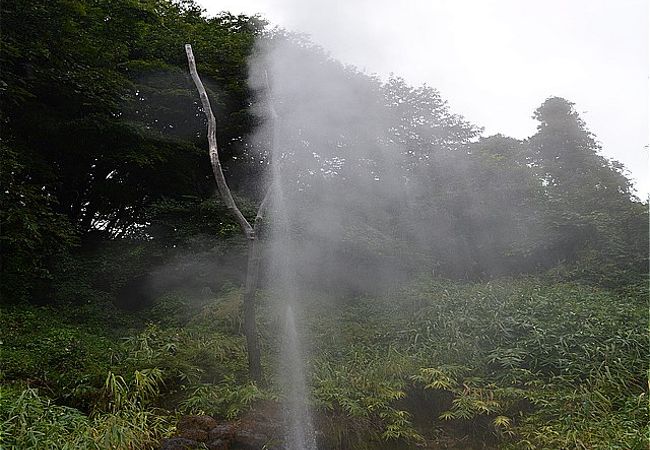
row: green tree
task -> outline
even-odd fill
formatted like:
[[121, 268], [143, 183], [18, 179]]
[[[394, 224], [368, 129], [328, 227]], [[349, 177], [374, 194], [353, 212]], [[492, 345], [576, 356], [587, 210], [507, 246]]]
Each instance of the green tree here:
[[528, 142], [532, 161], [544, 183], [549, 195], [580, 197], [585, 207], [589, 208], [605, 200], [616, 201], [620, 199], [628, 199], [632, 194], [632, 186], [630, 181], [623, 173], [624, 168], [620, 163], [608, 159], [599, 154], [601, 147], [576, 111], [573, 103], [558, 97], [550, 97], [534, 113], [533, 118], [539, 121], [536, 134], [530, 138]]
[[608, 159], [599, 154], [601, 149], [595, 137], [575, 110], [574, 104], [562, 98], [553, 97], [546, 100], [535, 112], [533, 117], [539, 121], [538, 132], [527, 141], [531, 163], [544, 188], [545, 202], [539, 204], [545, 209], [546, 236], [540, 238], [547, 241], [547, 259], [555, 263], [566, 263], [570, 269], [571, 275], [614, 286], [624, 285], [643, 274], [647, 274], [648, 225], [647, 220], [647, 206], [634, 197], [631, 181], [625, 176], [622, 164]]
[[40, 189], [30, 182], [28, 169], [19, 162], [18, 152], [10, 148], [7, 143], [0, 142], [0, 184], [2, 188], [0, 195], [0, 247], [1, 251], [0, 270], [2, 280], [0, 293], [3, 299], [24, 299], [33, 293], [33, 289], [41, 280], [49, 278], [50, 274], [48, 268], [50, 260], [59, 256], [77, 244], [78, 239], [74, 228], [67, 218], [54, 210], [56, 200], [46, 190]]
[[[3, 139], [3, 215], [2, 222], [3, 278], [24, 276], [23, 286], [33, 285], [36, 274], [45, 274], [53, 255], [70, 248], [78, 235], [82, 243], [104, 239], [127, 238], [154, 239], [163, 246], [184, 239], [184, 230], [172, 227], [159, 234], [154, 216], [177, 214], [179, 221], [182, 209], [190, 209], [214, 196], [207, 155], [202, 150], [205, 128], [202, 113], [185, 68], [184, 42], [195, 42], [207, 55], [204, 66], [208, 88], [219, 93], [220, 102], [215, 109], [220, 123], [225, 166], [243, 180], [258, 175], [240, 168], [246, 152], [243, 138], [254, 123], [248, 111], [247, 62], [256, 35], [265, 25], [260, 19], [225, 14], [208, 19], [193, 1], [137, 0], [8, 0], [1, 3], [2, 46], [0, 50]], [[175, 206], [165, 213], [165, 204]], [[33, 270], [29, 259], [40, 268]]]
[[184, 195], [208, 196], [212, 194], [206, 155], [199, 149], [204, 128], [199, 105], [191, 95], [191, 83], [184, 70], [182, 47], [185, 41], [197, 40], [211, 57], [204, 72], [210, 75], [210, 88], [221, 92], [217, 114], [228, 117], [222, 123], [226, 160], [243, 152], [242, 142], [252, 123], [246, 112], [249, 94], [246, 85], [246, 58], [252, 47], [255, 34], [264, 24], [256, 19], [227, 15], [207, 19], [193, 2], [110, 0], [35, 1], [9, 0], [2, 3], [3, 118], [7, 135], [27, 150], [19, 155], [36, 186], [43, 186], [56, 198], [55, 209], [69, 218], [82, 234], [101, 231], [108, 237], [125, 236], [136, 226], [141, 226], [147, 206], [164, 197], [180, 198]]

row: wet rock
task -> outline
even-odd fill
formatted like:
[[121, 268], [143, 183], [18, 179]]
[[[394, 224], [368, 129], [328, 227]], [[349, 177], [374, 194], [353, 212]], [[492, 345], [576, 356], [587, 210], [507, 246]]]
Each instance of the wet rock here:
[[183, 416], [179, 421], [177, 425], [177, 430], [181, 433], [186, 430], [201, 430], [207, 432], [220, 424], [217, 421], [211, 417], [208, 416], [190, 415], [187, 416]]
[[235, 443], [238, 448], [249, 450], [258, 450], [264, 448], [264, 447], [270, 439], [267, 435], [252, 431], [252, 430], [241, 429], [236, 431], [235, 438]]
[[184, 429], [178, 433], [178, 437], [188, 439], [193, 441], [204, 442], [208, 441], [208, 432], [204, 430], [195, 428], [193, 429]]
[[235, 435], [235, 426], [231, 423], [224, 423], [216, 426], [211, 429], [208, 434], [208, 441], [212, 441], [219, 440], [229, 441], [233, 439]]
[[282, 411], [278, 403], [270, 401], [258, 402], [253, 409], [244, 414], [238, 422], [235, 434], [235, 439], [231, 448], [235, 449], [250, 450], [258, 450], [262, 449], [273, 450], [281, 448], [283, 433], [283, 426]]
[[199, 448], [211, 450], [276, 450], [281, 448], [281, 435], [280, 423], [276, 416], [275, 404], [266, 405], [260, 404], [258, 409], [247, 413], [240, 420], [232, 422], [220, 422], [208, 416], [191, 415], [181, 417], [177, 425], [177, 432], [175, 437], [163, 441], [163, 450], [170, 450], [193, 449]]
[[200, 449], [202, 444], [193, 440], [185, 438], [179, 437], [171, 437], [173, 438], [166, 439], [162, 441], [160, 450], [195, 450]]
[[228, 450], [235, 436], [236, 425], [232, 423], [221, 423], [209, 416], [190, 415], [181, 417], [177, 425], [177, 432], [175, 436], [162, 442], [161, 450], [182, 450], [189, 449]]
[[207, 444], [207, 446], [208, 450], [229, 450], [230, 446], [229, 441], [222, 439], [215, 439]]

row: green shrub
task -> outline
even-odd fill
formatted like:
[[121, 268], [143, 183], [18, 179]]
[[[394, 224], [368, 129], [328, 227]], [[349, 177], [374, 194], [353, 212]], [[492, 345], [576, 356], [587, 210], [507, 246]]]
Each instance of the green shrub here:
[[105, 335], [103, 330], [89, 326], [82, 328], [69, 323], [62, 318], [63, 311], [50, 307], [37, 307], [25, 305], [17, 305], [4, 309], [0, 321], [3, 330], [2, 351], [1, 379], [7, 382], [19, 380], [29, 380], [31, 384], [46, 387], [52, 397], [83, 409], [88, 410], [99, 394], [99, 388], [103, 379], [111, 364], [111, 355], [118, 354], [122, 351], [121, 342]]
[[127, 338], [125, 344], [127, 351], [123, 360], [117, 362], [130, 371], [146, 368], [157, 368], [161, 370], [168, 388], [179, 388], [183, 385], [207, 382], [212, 383], [218, 382], [228, 375], [235, 375], [244, 380], [247, 368], [244, 338], [228, 336], [217, 332], [204, 332], [191, 328], [163, 328], [157, 325], [151, 324], [138, 335]]
[[[647, 408], [634, 407], [647, 398], [646, 363], [649, 352], [646, 331], [648, 319], [644, 289], [614, 292], [574, 283], [546, 283], [531, 278], [466, 284], [437, 280], [420, 280], [383, 298], [364, 298], [330, 311], [321, 310], [312, 326], [316, 354], [314, 396], [319, 408], [344, 416], [342, 435], [353, 433], [356, 417], [366, 417], [361, 427], [366, 439], [389, 438], [390, 423], [373, 415], [380, 408], [401, 410], [401, 404], [412, 396], [426, 397], [421, 389], [450, 400], [442, 410], [412, 421], [431, 424], [429, 429], [414, 428], [430, 438], [434, 437], [433, 429], [467, 430], [464, 424], [472, 421], [506, 443], [510, 442], [516, 448], [638, 448], [644, 437], [638, 430], [645, 429], [648, 419]], [[389, 397], [391, 390], [407, 395], [405, 399]], [[430, 405], [435, 411], [442, 405]]]
[[[485, 443], [500, 442], [504, 448], [644, 448], [648, 440], [647, 427], [647, 286], [635, 285], [615, 292], [574, 283], [561, 283], [524, 278], [469, 284], [423, 278], [384, 296], [338, 300], [319, 295], [305, 299], [298, 323], [308, 340], [304, 344], [311, 356], [307, 365], [317, 428], [325, 433], [325, 441], [330, 448], [410, 448], [426, 442], [463, 438]], [[137, 330], [119, 311], [94, 304], [50, 307], [15, 305], [4, 310], [0, 320], [4, 333], [2, 344], [2, 448], [148, 448], [172, 429], [168, 412], [156, 408], [163, 406], [186, 413], [212, 414], [235, 419], [259, 400], [278, 400], [273, 387], [266, 391], [248, 383], [245, 344], [240, 332], [241, 291], [232, 288], [204, 305], [185, 305], [186, 298], [169, 292], [158, 312], [170, 318]], [[277, 322], [271, 296], [260, 295], [260, 332], [266, 353], [277, 352]], [[103, 323], [102, 314], [118, 321]], [[183, 328], [173, 323], [180, 314]]]
[[252, 383], [243, 384], [236, 382], [234, 378], [228, 377], [225, 380], [217, 384], [205, 384], [196, 386], [188, 396], [180, 405], [180, 410], [185, 413], [194, 414], [205, 414], [234, 419], [238, 417], [244, 412], [250, 409], [253, 403], [260, 400], [274, 400], [278, 397], [268, 391], [262, 390]]
[[54, 448], [69, 449], [80, 448], [80, 437], [89, 429], [90, 420], [77, 409], [55, 405], [49, 399], [39, 396], [37, 389], [29, 389], [22, 390], [0, 386], [0, 417], [2, 422], [0, 440], [0, 447], [10, 449], [23, 449]]
[[154, 449], [161, 438], [170, 434], [172, 430], [171, 421], [155, 411], [143, 408], [134, 403], [121, 405], [121, 408], [109, 413], [99, 413], [90, 417], [73, 408], [57, 405], [34, 389], [0, 386], [0, 447], [4, 449], [18, 450], [29, 449], [57, 449], [66, 450], [85, 449], [100, 450], [108, 448], [131, 449]]
[[322, 360], [317, 363], [314, 378], [313, 394], [317, 408], [326, 413], [327, 419], [323, 421], [326, 435], [333, 437], [337, 448], [351, 446], [362, 448], [365, 443], [398, 440], [414, 443], [422, 441], [422, 437], [413, 426], [410, 413], [395, 404], [406, 396], [405, 389], [406, 385], [398, 365], [386, 364], [388, 359], [395, 355], [385, 355], [381, 357], [368, 348], [353, 346], [350, 350], [339, 357], [336, 362]]
[[184, 326], [192, 315], [191, 300], [181, 293], [177, 292], [171, 292], [163, 295], [154, 300], [153, 305], [148, 315], [149, 319], [163, 326]]

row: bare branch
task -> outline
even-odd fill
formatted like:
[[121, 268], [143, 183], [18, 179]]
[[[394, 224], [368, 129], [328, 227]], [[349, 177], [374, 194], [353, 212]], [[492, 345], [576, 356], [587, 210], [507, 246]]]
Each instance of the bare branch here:
[[216, 120], [211, 108], [207, 93], [199, 76], [196, 67], [194, 55], [190, 44], [185, 44], [190, 73], [199, 93], [203, 109], [208, 121], [208, 133], [209, 153], [213, 172], [219, 192], [227, 207], [235, 217], [244, 235], [249, 239], [254, 239], [255, 235], [254, 230], [238, 208], [233, 198], [230, 190], [226, 182], [219, 159], [218, 146], [216, 136]]

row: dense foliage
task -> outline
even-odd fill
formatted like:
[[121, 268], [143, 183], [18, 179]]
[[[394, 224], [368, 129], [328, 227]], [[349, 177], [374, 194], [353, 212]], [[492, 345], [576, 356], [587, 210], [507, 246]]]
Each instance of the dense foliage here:
[[[356, 420], [373, 420], [381, 437], [416, 437], [417, 424], [426, 433], [452, 433], [470, 426], [476, 435], [494, 433], [516, 448], [643, 448], [647, 438], [642, 431], [648, 419], [646, 385], [645, 298], [639, 293], [617, 296], [601, 290], [574, 284], [541, 282], [532, 278], [476, 284], [462, 284], [439, 281], [421, 280], [382, 299], [366, 298], [331, 315], [321, 311], [330, 321], [318, 323], [317, 345], [327, 361], [316, 361], [315, 382], [316, 397], [326, 408], [342, 412]], [[341, 334], [333, 339], [328, 331], [337, 322], [343, 324]]]
[[[376, 298], [338, 299], [322, 295], [305, 300], [303, 326], [311, 337], [311, 379], [314, 405], [327, 448], [385, 448], [393, 443], [400, 449], [424, 442], [465, 442], [465, 446], [500, 443], [508, 448], [645, 448], [648, 416], [645, 356], [648, 352], [644, 287], [622, 294], [578, 284], [527, 278], [468, 284], [424, 277], [396, 291]], [[247, 383], [244, 341], [240, 334], [239, 291], [226, 288], [217, 296], [203, 297], [200, 292], [171, 292], [157, 299], [151, 309], [135, 317], [114, 308], [90, 306], [79, 312], [49, 306], [10, 308], [3, 313], [3, 393], [0, 411], [3, 447], [107, 448], [143, 448], [172, 431], [176, 413], [205, 413], [227, 418], [237, 418], [259, 400], [275, 400], [282, 394]], [[270, 365], [275, 345], [273, 304], [263, 300], [262, 329]]]
[[[33, 2], [10, 0], [2, 4], [3, 122], [3, 192], [2, 225], [4, 294], [10, 296], [27, 295], [24, 286], [42, 285], [56, 255], [81, 242], [123, 238], [153, 240], [158, 247], [167, 247], [201, 234], [212, 234], [228, 217], [224, 210], [205, 211], [205, 202], [215, 195], [204, 148], [204, 119], [185, 68], [183, 43], [192, 42], [218, 114], [221, 151], [230, 185], [255, 202], [263, 185], [268, 142], [250, 138], [259, 120], [251, 107], [258, 99], [248, 86], [247, 60], [257, 37], [268, 43], [285, 40], [305, 70], [294, 67], [303, 91], [276, 92], [278, 104], [294, 105], [278, 113], [295, 128], [284, 131], [288, 162], [300, 190], [294, 203], [326, 209], [345, 218], [341, 232], [350, 238], [328, 244], [339, 253], [350, 253], [350, 245], [367, 266], [391, 266], [410, 273], [423, 267], [455, 277], [473, 278], [546, 269], [562, 264], [569, 276], [611, 285], [647, 272], [647, 206], [635, 199], [621, 165], [598, 155], [599, 146], [569, 101], [550, 97], [534, 114], [540, 123], [538, 133], [523, 142], [500, 136], [477, 138], [480, 130], [449, 110], [437, 91], [427, 86], [413, 88], [397, 77], [383, 82], [344, 67], [304, 40], [285, 33], [263, 33], [264, 21], [224, 14], [207, 20], [191, 2], [170, 3], [166, 0]], [[320, 107], [338, 110], [337, 120], [325, 129], [309, 116]], [[304, 90], [313, 91], [306, 109], [295, 108], [295, 98], [283, 103], [283, 97], [301, 95]], [[325, 191], [342, 200], [335, 206], [314, 202], [313, 193]], [[388, 245], [396, 250], [379, 256], [376, 248]], [[336, 97], [329, 86], [350, 94]], [[308, 148], [320, 149], [315, 157]]]
[[24, 253], [41, 253], [45, 256], [70, 247], [77, 239], [118, 238], [132, 235], [151, 222], [148, 207], [167, 199], [188, 203], [175, 208], [192, 209], [197, 202], [209, 198], [213, 188], [204, 150], [205, 128], [185, 70], [183, 45], [190, 41], [203, 56], [201, 69], [212, 75], [210, 87], [219, 92], [218, 112], [228, 118], [222, 122], [223, 155], [228, 159], [242, 153], [240, 139], [250, 127], [251, 119], [247, 111], [246, 58], [262, 25], [257, 19], [224, 15], [211, 19], [202, 18], [199, 8], [189, 2], [147, 1], [44, 1], [29, 2], [13, 0], [2, 3], [2, 53], [3, 187], [3, 215], [3, 276], [33, 278], [2, 283], [7, 296], [25, 282], [30, 283], [50, 267], [44, 260], [25, 261]]
[[[270, 375], [268, 388], [248, 382], [239, 297], [245, 264], [243, 239], [215, 191], [207, 154], [204, 115], [188, 74], [183, 45], [191, 42], [218, 121], [218, 136], [226, 177], [244, 214], [252, 218], [268, 179], [270, 134], [260, 112], [269, 96], [264, 84], [249, 78], [252, 57], [264, 51], [296, 82], [271, 94], [284, 127], [280, 129], [290, 187], [284, 194], [297, 215], [291, 227], [301, 250], [297, 278], [309, 293], [301, 310], [304, 335], [311, 336], [309, 369], [316, 419], [328, 448], [403, 448], [435, 442], [526, 448], [647, 448], [647, 342], [648, 203], [637, 198], [621, 164], [601, 156], [598, 142], [569, 100], [551, 96], [533, 113], [539, 128], [528, 140], [482, 135], [481, 129], [450, 110], [438, 91], [428, 86], [413, 87], [397, 76], [383, 81], [340, 64], [303, 37], [268, 28], [261, 18], [222, 14], [208, 19], [192, 0], [2, 0], [1, 94], [0, 241], [1, 250], [0, 439], [1, 448], [151, 448], [173, 431], [177, 415], [192, 412], [236, 419], [259, 401], [275, 402], [280, 396]], [[260, 323], [266, 368], [273, 368], [277, 324], [269, 289], [260, 294]], [[321, 116], [325, 110], [337, 110], [336, 118]]]

